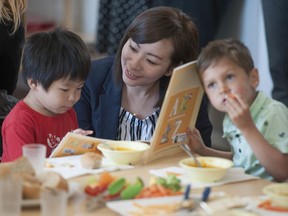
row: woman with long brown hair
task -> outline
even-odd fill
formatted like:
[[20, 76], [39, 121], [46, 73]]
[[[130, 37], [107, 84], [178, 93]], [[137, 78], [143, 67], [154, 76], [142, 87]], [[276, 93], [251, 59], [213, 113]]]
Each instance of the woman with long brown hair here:
[[[197, 28], [191, 17], [176, 8], [162, 6], [151, 8], [138, 15], [130, 25], [124, 34], [117, 53], [115, 57], [109, 57], [92, 62], [92, 68], [89, 76], [83, 88], [80, 100], [75, 107], [80, 127], [86, 130], [93, 130], [96, 137], [108, 139], [125, 140], [144, 140], [149, 141], [152, 137], [161, 109], [162, 102], [174, 68], [180, 65], [191, 61], [197, 59], [199, 42], [198, 33]], [[206, 145], [211, 146], [211, 137], [212, 127], [208, 117], [207, 107], [207, 103], [204, 97], [196, 124]]]

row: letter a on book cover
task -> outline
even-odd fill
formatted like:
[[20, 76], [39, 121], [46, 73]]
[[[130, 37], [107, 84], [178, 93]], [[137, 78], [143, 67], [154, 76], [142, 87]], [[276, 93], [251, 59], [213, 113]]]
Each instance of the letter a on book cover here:
[[199, 109], [202, 99], [204, 91], [195, 67], [196, 61], [193, 61], [180, 66], [174, 69], [170, 81], [163, 103], [158, 121], [150, 145], [150, 149], [147, 155], [146, 162], [162, 157], [173, 154], [180, 151], [179, 145], [183, 143], [187, 142], [186, 133], [187, 126], [188, 127], [194, 128]]

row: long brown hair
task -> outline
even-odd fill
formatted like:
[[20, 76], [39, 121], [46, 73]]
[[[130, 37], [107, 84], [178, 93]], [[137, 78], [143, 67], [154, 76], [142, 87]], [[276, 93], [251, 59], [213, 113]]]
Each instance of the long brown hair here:
[[[134, 41], [139, 44], [154, 43], [163, 39], [171, 39], [174, 47], [174, 52], [171, 57], [171, 64], [168, 69], [172, 69], [180, 64], [183, 64], [196, 59], [198, 55], [199, 45], [199, 39], [197, 27], [190, 17], [179, 9], [165, 6], [151, 8], [143, 12], [134, 19], [127, 29], [121, 41], [116, 55], [114, 67], [115, 76], [117, 84], [122, 82], [122, 75], [121, 58], [122, 48], [130, 37]], [[161, 106], [163, 101], [166, 90], [170, 81], [170, 77], [164, 76], [160, 79], [160, 99], [156, 106]]]
[[21, 23], [22, 22], [24, 22], [24, 14], [26, 10], [27, 6], [27, 0], [1, 0], [0, 3], [0, 22], [2, 22], [5, 24], [7, 24], [7, 22], [13, 22], [13, 32], [12, 30], [11, 34], [14, 34], [17, 30]]

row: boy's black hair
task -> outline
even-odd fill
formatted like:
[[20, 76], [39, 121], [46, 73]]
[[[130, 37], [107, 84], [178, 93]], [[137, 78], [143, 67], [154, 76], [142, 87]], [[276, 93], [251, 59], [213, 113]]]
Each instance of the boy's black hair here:
[[47, 91], [51, 84], [55, 81], [64, 78], [68, 78], [72, 80], [86, 80], [89, 73], [91, 62], [90, 54], [87, 47], [82, 39], [76, 34], [71, 31], [61, 28], [57, 28], [48, 32], [44, 32], [36, 33], [26, 39], [24, 47], [22, 65], [23, 77], [26, 82], [29, 78], [41, 85]]

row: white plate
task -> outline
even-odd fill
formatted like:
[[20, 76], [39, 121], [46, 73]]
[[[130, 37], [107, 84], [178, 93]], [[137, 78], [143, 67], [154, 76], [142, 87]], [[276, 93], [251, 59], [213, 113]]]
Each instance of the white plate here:
[[[150, 198], [144, 199], [140, 199], [117, 201], [111, 201], [106, 203], [107, 207], [121, 215], [126, 216], [141, 215], [142, 212], [134, 205], [138, 204], [142, 206], [161, 205], [165, 204], [169, 205], [181, 202], [183, 196], [172, 196], [170, 197]], [[222, 213], [228, 213], [220, 215], [232, 215], [232, 211], [234, 215], [246, 215], [277, 216], [288, 216], [287, 212], [282, 213], [258, 208], [257, 206], [259, 202], [265, 200], [263, 199], [267, 198], [262, 196], [257, 198], [255, 197], [232, 197], [235, 203], [236, 209], [222, 209], [221, 214]], [[221, 199], [218, 201], [217, 197], [224, 196], [216, 193], [211, 193], [210, 198], [219, 204], [221, 208], [226, 206], [221, 202], [220, 204]], [[187, 211], [178, 211], [169, 215], [178, 216], [187, 216]], [[200, 195], [192, 195], [192, 198], [194, 198], [196, 206], [200, 199]], [[212, 210], [218, 209], [219, 211], [219, 206], [212, 205], [213, 201], [212, 200], [210, 204], [208, 201], [208, 206], [213, 208]], [[243, 208], [237, 208], [238, 204], [244, 202], [248, 202], [248, 206], [243, 206]], [[189, 213], [189, 215], [194, 216], [199, 216], [198, 212], [194, 211]], [[228, 197], [223, 197], [223, 199], [231, 199]], [[163, 215], [168, 215], [164, 213]]]
[[81, 155], [76, 155], [74, 156], [69, 156], [53, 158], [49, 158], [45, 161], [52, 167], [47, 168], [47, 167], [43, 169], [46, 171], [52, 171], [60, 173], [65, 179], [67, 179], [79, 176], [90, 174], [97, 174], [101, 173], [105, 171], [112, 172], [118, 170], [126, 169], [130, 169], [134, 167], [133, 166], [127, 165], [115, 165], [108, 161], [107, 159], [103, 158], [99, 169], [86, 169], [82, 168], [80, 161]]
[[[22, 207], [33, 207], [40, 206], [40, 200], [38, 199], [23, 199], [22, 202]], [[79, 183], [75, 182], [68, 182], [69, 189], [68, 192], [68, 196], [69, 198], [73, 196], [79, 188]]]
[[[167, 196], [169, 197], [150, 198], [138, 199], [128, 200], [114, 201], [106, 202], [106, 206], [112, 210], [120, 214], [121, 215], [129, 216], [136, 215], [135, 212], [141, 212], [135, 205], [135, 203], [141, 205], [141, 206], [162, 205], [169, 205], [179, 203], [183, 200], [183, 196]], [[172, 215], [176, 215], [178, 216], [183, 215], [187, 215], [187, 212], [180, 212], [180, 211]], [[200, 197], [195, 197], [193, 196], [196, 202], [200, 200]], [[164, 214], [162, 215], [168, 215], [168, 213]]]
[[288, 212], [280, 212], [269, 210], [263, 209], [265, 208], [259, 208], [258, 205], [261, 202], [268, 199], [268, 197], [266, 196], [262, 196], [257, 199], [255, 199], [248, 205], [247, 209], [251, 210], [253, 212], [257, 213], [258, 215], [265, 216], [287, 216], [288, 214]]

